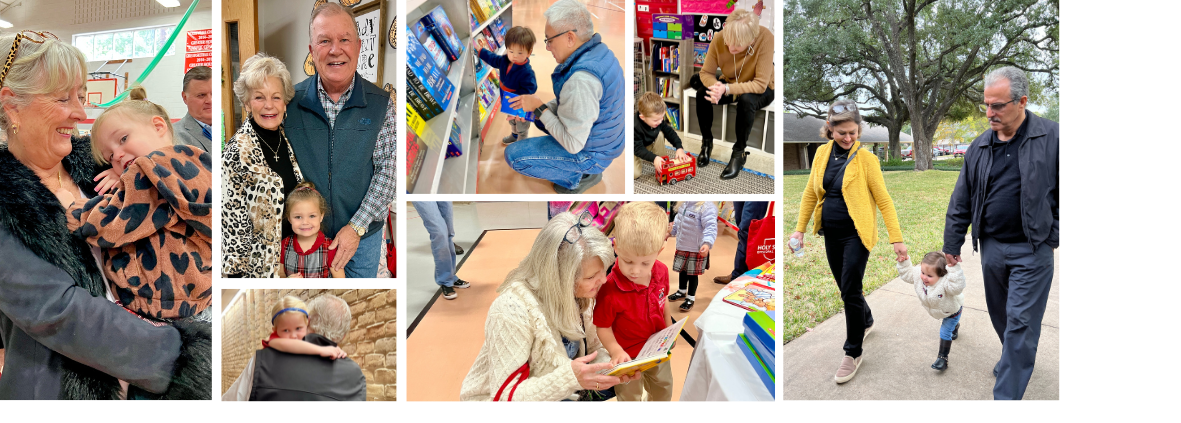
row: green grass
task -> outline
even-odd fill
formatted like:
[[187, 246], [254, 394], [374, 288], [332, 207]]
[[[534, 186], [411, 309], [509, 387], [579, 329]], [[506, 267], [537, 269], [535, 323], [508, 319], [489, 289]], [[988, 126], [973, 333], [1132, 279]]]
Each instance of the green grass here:
[[[784, 301], [784, 343], [791, 341], [843, 309], [843, 304], [825, 255], [823, 238], [812, 234], [814, 222], [810, 222], [805, 235], [805, 255], [802, 259], [790, 254], [785, 242], [794, 231], [798, 217], [800, 198], [807, 182], [807, 175], [790, 175], [783, 178], [785, 198], [783, 203], [785, 256]], [[905, 243], [913, 262], [919, 260], [925, 253], [941, 250], [946, 208], [959, 172], [943, 171], [913, 172], [885, 172], [884, 178], [897, 212]], [[880, 213], [876, 213], [878, 222], [878, 242], [871, 252], [863, 282], [866, 295], [897, 277], [894, 254]]]

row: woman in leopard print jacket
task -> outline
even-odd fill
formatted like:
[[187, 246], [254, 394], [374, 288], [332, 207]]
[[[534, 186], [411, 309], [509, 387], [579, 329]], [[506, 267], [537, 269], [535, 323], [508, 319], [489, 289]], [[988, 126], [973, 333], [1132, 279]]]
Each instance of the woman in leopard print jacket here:
[[230, 277], [265, 278], [277, 276], [276, 265], [279, 261], [280, 241], [290, 230], [282, 219], [285, 198], [303, 178], [282, 128], [287, 103], [294, 97], [294, 90], [290, 75], [282, 61], [260, 53], [244, 61], [239, 79], [234, 83], [234, 93], [249, 111], [248, 119], [227, 143], [222, 155], [224, 192], [222, 207], [223, 249], [223, 274]]

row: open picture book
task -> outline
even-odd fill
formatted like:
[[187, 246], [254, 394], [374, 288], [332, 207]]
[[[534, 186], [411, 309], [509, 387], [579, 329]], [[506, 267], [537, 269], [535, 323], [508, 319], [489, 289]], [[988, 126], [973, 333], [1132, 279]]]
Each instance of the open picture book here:
[[640, 353], [630, 361], [618, 365], [610, 369], [599, 372], [611, 376], [617, 376], [625, 374], [630, 374], [636, 371], [645, 371], [655, 367], [669, 360], [672, 347], [688, 319], [682, 319], [661, 331], [654, 334], [648, 339]]

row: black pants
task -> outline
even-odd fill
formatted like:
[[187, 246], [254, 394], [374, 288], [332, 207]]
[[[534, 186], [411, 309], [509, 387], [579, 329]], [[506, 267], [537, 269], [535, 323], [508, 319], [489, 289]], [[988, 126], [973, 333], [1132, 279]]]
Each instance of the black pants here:
[[699, 280], [699, 275], [689, 275], [683, 272], [679, 273], [679, 290], [685, 290], [687, 284], [688, 288], [688, 296], [693, 297], [697, 289]]
[[839, 224], [826, 222], [823, 223], [826, 253], [829, 264], [840, 291], [846, 317], [846, 340], [843, 348], [847, 356], [856, 358], [861, 355], [865, 329], [873, 325], [872, 313], [863, 295], [863, 278], [870, 252], [864, 247], [860, 238], [853, 227], [852, 221], [848, 221], [847, 226]]
[[[756, 116], [759, 110], [769, 105], [774, 99], [774, 90], [768, 88], [762, 94], [755, 94], [751, 93], [738, 95], [736, 100], [734, 95], [723, 95], [717, 104], [721, 105], [737, 103], [737, 111], [735, 132], [736, 140], [734, 151], [739, 152], [745, 149]], [[714, 111], [713, 104], [706, 97], [708, 91], [700, 79], [700, 74], [694, 74], [690, 80], [690, 86], [697, 91], [696, 114], [703, 140], [713, 141], [714, 137], [712, 133], [712, 126], [714, 119]]]

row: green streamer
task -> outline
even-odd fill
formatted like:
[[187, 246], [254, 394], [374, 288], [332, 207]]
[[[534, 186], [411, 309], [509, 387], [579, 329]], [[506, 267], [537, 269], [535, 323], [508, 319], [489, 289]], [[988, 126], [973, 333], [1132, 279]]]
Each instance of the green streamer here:
[[[148, 66], [131, 86], [140, 85], [153, 70], [171, 46], [175, 40], [182, 31], [185, 24], [200, 0], [194, 0], [176, 27], [163, 48], [162, 47]], [[126, 89], [109, 102], [97, 105], [97, 107], [104, 108], [115, 104], [126, 98], [130, 91]]]

